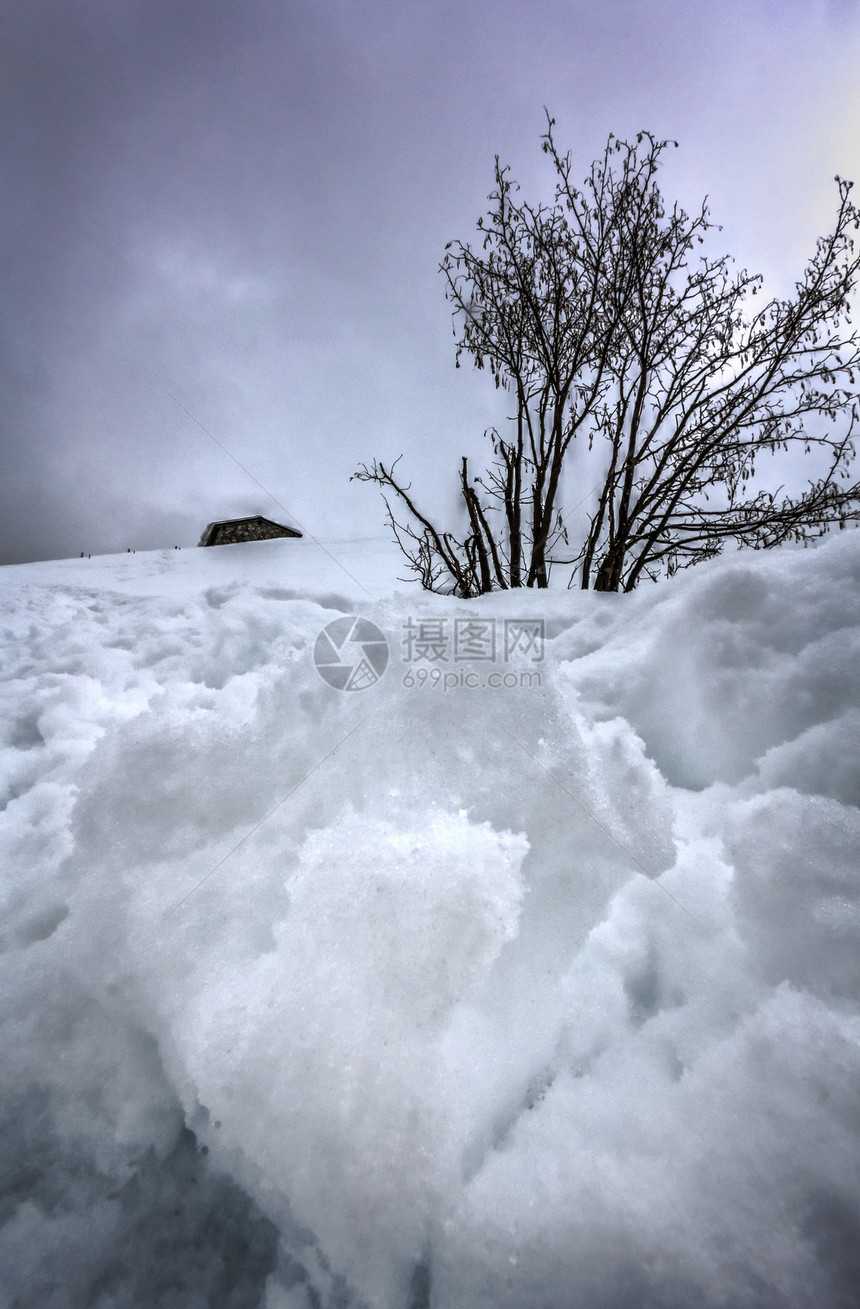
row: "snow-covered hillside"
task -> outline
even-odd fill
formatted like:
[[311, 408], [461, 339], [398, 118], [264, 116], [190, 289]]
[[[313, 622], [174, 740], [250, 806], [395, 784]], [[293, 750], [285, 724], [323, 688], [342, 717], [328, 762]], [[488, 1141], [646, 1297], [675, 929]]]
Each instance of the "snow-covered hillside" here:
[[0, 1017], [0, 1304], [26, 1309], [222, 1306], [276, 1309], [686, 1309], [690, 1306], [829, 1308], [856, 1305], [860, 1263], [860, 533], [843, 532], [814, 550], [734, 555], [629, 597], [562, 592], [497, 595], [466, 604], [392, 585], [397, 560], [336, 546], [351, 576], [308, 542], [278, 542], [0, 569], [2, 659]]

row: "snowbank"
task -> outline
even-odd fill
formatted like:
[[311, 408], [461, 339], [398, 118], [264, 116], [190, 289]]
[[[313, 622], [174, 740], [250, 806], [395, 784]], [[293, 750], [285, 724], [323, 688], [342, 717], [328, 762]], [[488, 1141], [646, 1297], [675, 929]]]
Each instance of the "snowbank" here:
[[[566, 1309], [582, 1306], [849, 1306], [860, 1278], [860, 685], [860, 534], [846, 532], [811, 551], [732, 556], [630, 597], [561, 592], [460, 603], [401, 588], [353, 551], [346, 576], [325, 554], [293, 541], [0, 569], [2, 948], [0, 1293], [15, 1306], [368, 1306], [372, 1309]], [[347, 614], [370, 619], [388, 640], [388, 669], [363, 690], [337, 691], [313, 661], [319, 632]]]

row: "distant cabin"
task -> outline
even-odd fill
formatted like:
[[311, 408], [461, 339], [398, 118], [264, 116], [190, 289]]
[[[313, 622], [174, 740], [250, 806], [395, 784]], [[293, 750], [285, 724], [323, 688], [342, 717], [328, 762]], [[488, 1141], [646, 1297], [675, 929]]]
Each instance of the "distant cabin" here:
[[219, 521], [208, 524], [199, 542], [199, 546], [211, 546], [280, 538], [300, 538], [302, 533], [291, 528], [280, 525], [262, 516], [255, 516]]

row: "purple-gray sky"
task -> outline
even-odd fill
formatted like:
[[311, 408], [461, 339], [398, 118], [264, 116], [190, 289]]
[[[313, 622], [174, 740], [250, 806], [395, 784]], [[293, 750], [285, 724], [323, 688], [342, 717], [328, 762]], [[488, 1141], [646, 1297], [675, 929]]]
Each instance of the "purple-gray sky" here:
[[[612, 130], [622, 137], [643, 128], [681, 141], [664, 173], [664, 189], [692, 206], [707, 192], [727, 250], [767, 277], [769, 290], [788, 289], [834, 212], [834, 172], [860, 180], [860, 8], [854, 0], [485, 0], [73, 0], [7, 0], [0, 21], [2, 210], [0, 563], [195, 542], [208, 519], [259, 511], [327, 538], [380, 532], [382, 508], [374, 489], [347, 481], [359, 460], [399, 454], [433, 505], [443, 505], [460, 456], [501, 413], [486, 377], [454, 366], [449, 313], [437, 267], [447, 240], [471, 237], [492, 181], [493, 155], [499, 152], [530, 196], [548, 196], [550, 181], [539, 145], [545, 103], [557, 118], [557, 141], [586, 168]], [[176, 403], [178, 399], [292, 514], [288, 518]]]

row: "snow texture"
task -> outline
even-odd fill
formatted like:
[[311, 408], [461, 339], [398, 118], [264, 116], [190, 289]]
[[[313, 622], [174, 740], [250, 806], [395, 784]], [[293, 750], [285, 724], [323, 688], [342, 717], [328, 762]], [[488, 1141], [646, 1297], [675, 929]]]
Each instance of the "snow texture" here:
[[[847, 531], [811, 550], [732, 555], [627, 597], [560, 591], [459, 602], [371, 581], [367, 560], [341, 546], [351, 577], [309, 542], [281, 542], [23, 566], [0, 570], [0, 897], [0, 1304], [21, 1309], [222, 1306], [270, 1309], [742, 1309], [846, 1309], [857, 1304], [860, 1256], [860, 534]], [[506, 619], [545, 621], [545, 659], [517, 655], [491, 687], [486, 664], [407, 659], [407, 623], [445, 627], [465, 618], [500, 629]], [[356, 613], [385, 632], [392, 656], [383, 678], [363, 691], [333, 690], [313, 665], [314, 642], [327, 623]]]

